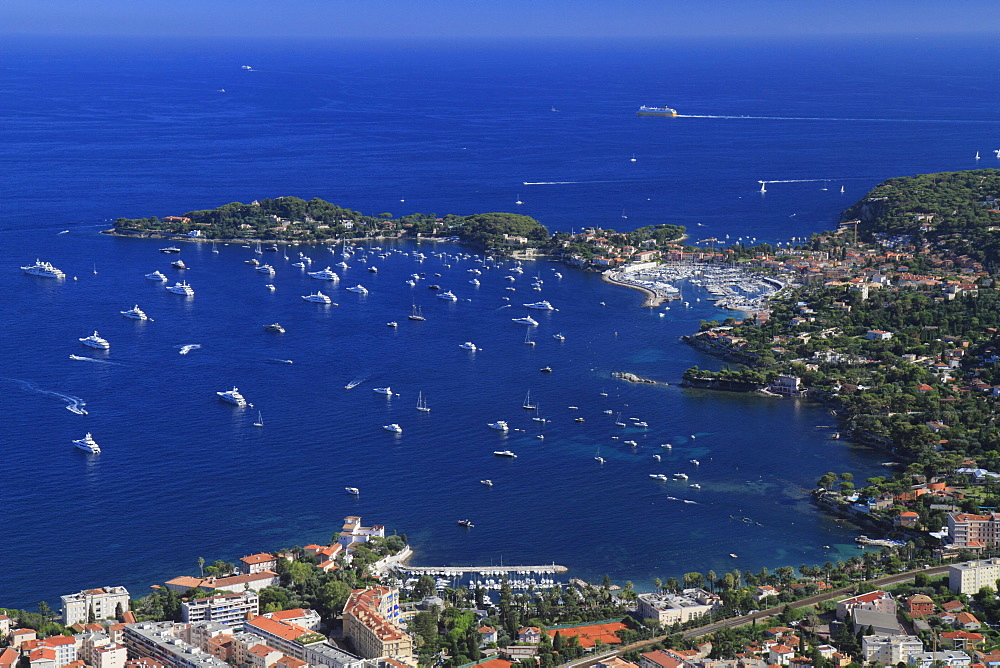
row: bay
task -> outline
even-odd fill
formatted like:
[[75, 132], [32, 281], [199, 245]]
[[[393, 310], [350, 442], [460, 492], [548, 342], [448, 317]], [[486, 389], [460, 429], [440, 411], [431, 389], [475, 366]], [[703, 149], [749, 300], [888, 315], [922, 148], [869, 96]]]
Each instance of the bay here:
[[[723, 317], [693, 287], [684, 291], [692, 309], [641, 310], [641, 294], [604, 284], [598, 276], [547, 263], [528, 264], [510, 293], [506, 266], [483, 271], [478, 289], [468, 283], [474, 258], [446, 261], [432, 252], [459, 253], [457, 246], [422, 243], [423, 264], [405, 242], [372, 273], [353, 260], [327, 309], [300, 299], [320, 286], [277, 255], [273, 294], [243, 261], [254, 255], [239, 246], [184, 245], [185, 275], [198, 294], [187, 301], [142, 278], [155, 268], [176, 278], [157, 242], [100, 236], [114, 216], [164, 215], [267, 196], [317, 196], [369, 213], [519, 211], [564, 231], [593, 224], [622, 229], [663, 222], [689, 225], [693, 237], [787, 239], [828, 228], [844, 208], [885, 177], [941, 170], [990, 165], [998, 92], [985, 84], [996, 45], [974, 41], [619, 44], [348, 44], [199, 42], [194, 49], [161, 42], [45, 43], [22, 39], [3, 44], [2, 170], [5, 186], [0, 229], [7, 269], [2, 270], [5, 418], [0, 428], [6, 471], [0, 492], [17, 567], [0, 576], [5, 605], [26, 606], [86, 587], [125, 583], [138, 596], [148, 585], [196, 569], [197, 557], [234, 559], [246, 553], [327, 540], [348, 513], [408, 534], [420, 564], [563, 563], [578, 577], [648, 582], [686, 572], [814, 563], [853, 554], [852, 531], [815, 512], [804, 492], [825, 471], [852, 471], [859, 479], [882, 472], [878, 455], [827, 439], [831, 417], [819, 406], [745, 396], [623, 384], [609, 374], [623, 370], [674, 383], [686, 367], [720, 365], [677, 341], [704, 319]], [[540, 316], [533, 347], [525, 346], [521, 304], [544, 298], [560, 310]], [[642, 103], [675, 105], [682, 114], [800, 119], [638, 118], [633, 109]], [[37, 258], [51, 261], [71, 277], [61, 284], [25, 276], [16, 268]], [[71, 360], [70, 354], [102, 359], [77, 343], [96, 328], [113, 346], [104, 361]], [[548, 419], [542, 441], [521, 402], [529, 388]], [[214, 397], [236, 384], [256, 408], [237, 412]], [[97, 459], [71, 449], [70, 441], [90, 430], [105, 450]], [[640, 444], [633, 450], [613, 421], [618, 412], [651, 425], [626, 432]], [[324, 247], [302, 247], [317, 269], [340, 260]], [[155, 321], [136, 324], [117, 313], [138, 303]], [[647, 477], [684, 471], [703, 489]], [[500, 435], [485, 426], [498, 418], [528, 431]], [[86, 401], [87, 416], [67, 412], [62, 394]], [[425, 287], [433, 281], [461, 299], [447, 304]], [[407, 321], [412, 303], [423, 305], [426, 323]], [[386, 384], [401, 394], [390, 401], [370, 390]], [[428, 415], [414, 410], [421, 390], [432, 409]], [[804, 180], [770, 185], [762, 198], [757, 180]], [[287, 327], [284, 336], [262, 331], [275, 320]], [[404, 280], [422, 270], [429, 278], [412, 288]], [[370, 289], [367, 298], [345, 291], [357, 282]], [[518, 452], [516, 461], [491, 455], [504, 447]], [[470, 339], [483, 349], [471, 355], [457, 346]], [[381, 428], [392, 421], [404, 427], [398, 438]], [[534, 274], [545, 280], [541, 293], [529, 289]], [[469, 532], [455, 525], [468, 516], [477, 526]], [[357, 500], [343, 493], [345, 485], [363, 490]], [[260, 409], [266, 427], [252, 427]]]

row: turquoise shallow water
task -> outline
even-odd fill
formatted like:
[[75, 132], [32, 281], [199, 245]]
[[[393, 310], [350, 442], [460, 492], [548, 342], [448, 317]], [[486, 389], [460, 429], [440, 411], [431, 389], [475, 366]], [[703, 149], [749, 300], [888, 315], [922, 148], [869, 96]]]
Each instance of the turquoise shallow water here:
[[[234, 559], [245, 553], [325, 540], [349, 512], [408, 534], [421, 564], [549, 562], [565, 563], [575, 576], [647, 582], [687, 572], [821, 562], [851, 553], [853, 532], [816, 513], [803, 492], [827, 469], [874, 475], [879, 457], [826, 438], [824, 409], [795, 402], [619, 383], [609, 373], [624, 370], [673, 383], [689, 365], [718, 366], [677, 339], [719, 313], [686, 288], [692, 309], [642, 310], [640, 293], [603, 284], [598, 277], [547, 263], [531, 264], [509, 293], [504, 268], [483, 270], [479, 289], [468, 284], [473, 258], [445, 262], [425, 243], [426, 262], [395, 252], [372, 275], [354, 260], [327, 310], [299, 299], [318, 285], [277, 257], [274, 294], [243, 262], [250, 252], [237, 246], [183, 246], [195, 299], [184, 300], [141, 278], [156, 267], [175, 278], [157, 243], [97, 235], [113, 216], [169, 215], [231, 201], [290, 194], [321, 197], [370, 213], [520, 211], [565, 231], [593, 224], [626, 229], [661, 221], [688, 225], [693, 237], [785, 239], [829, 227], [839, 211], [885, 177], [976, 166], [970, 156], [995, 149], [997, 90], [984, 84], [997, 46], [973, 42], [720, 44], [385, 45], [379, 52], [347, 45], [217, 42], [182, 51], [167, 43], [42, 44], [14, 39], [2, 45], [0, 169], [4, 184], [0, 229], [5, 355], [0, 377], [6, 404], [0, 431], [6, 474], [0, 489], [15, 566], [0, 574], [0, 605], [22, 606], [90, 586], [125, 584], [141, 595], [149, 584], [196, 569], [197, 557]], [[642, 119], [632, 115], [637, 104], [665, 103], [699, 115], [783, 116], [787, 120], [706, 118]], [[541, 297], [560, 310], [540, 315], [533, 349], [510, 319]], [[17, 267], [40, 257], [78, 278], [61, 284], [23, 276]], [[113, 345], [102, 361], [71, 361], [69, 354], [94, 356], [76, 342], [96, 327]], [[462, 299], [448, 304], [403, 281], [420, 271]], [[214, 393], [236, 384], [257, 408], [240, 413], [216, 401]], [[521, 403], [529, 388], [548, 419], [542, 441]], [[105, 453], [90, 460], [69, 444], [90, 429]], [[634, 451], [613, 421], [617, 413], [649, 422], [649, 430], [629, 429]], [[648, 474], [684, 471], [703, 488], [651, 481]], [[135, 324], [117, 313], [138, 303], [155, 321]], [[325, 248], [304, 248], [319, 268], [339, 261]], [[500, 435], [484, 425], [499, 418], [527, 431]], [[423, 305], [426, 323], [405, 320], [413, 302]], [[807, 181], [773, 185], [762, 199], [757, 179]], [[74, 396], [86, 402], [86, 417], [64, 409]], [[401, 393], [389, 401], [370, 390], [383, 384]], [[365, 299], [344, 290], [358, 281], [371, 290]], [[288, 334], [268, 335], [261, 326], [278, 320]], [[425, 415], [414, 410], [420, 390], [433, 410]], [[456, 347], [469, 339], [484, 349], [472, 355]], [[652, 457], [666, 441], [675, 446], [658, 464]], [[492, 456], [503, 447], [518, 452], [516, 461]], [[398, 438], [381, 429], [392, 421], [405, 428]], [[540, 294], [527, 285], [534, 274], [545, 280]], [[477, 524], [470, 532], [455, 526], [465, 516]], [[345, 485], [363, 489], [357, 500], [343, 494]], [[259, 408], [267, 426], [251, 427]], [[181, 344], [202, 345], [182, 357]]]

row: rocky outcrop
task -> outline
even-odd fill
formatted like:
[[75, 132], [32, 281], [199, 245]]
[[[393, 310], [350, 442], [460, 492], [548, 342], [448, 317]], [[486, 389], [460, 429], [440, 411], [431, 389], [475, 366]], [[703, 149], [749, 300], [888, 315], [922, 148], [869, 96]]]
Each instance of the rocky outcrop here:
[[618, 378], [629, 382], [643, 384], [661, 384], [654, 380], [643, 378], [631, 373], [625, 372], [612, 372], [612, 377]]

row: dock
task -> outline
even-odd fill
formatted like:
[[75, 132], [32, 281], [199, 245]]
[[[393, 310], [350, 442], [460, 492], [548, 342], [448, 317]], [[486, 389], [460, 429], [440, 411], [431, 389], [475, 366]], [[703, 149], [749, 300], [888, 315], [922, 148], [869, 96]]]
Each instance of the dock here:
[[515, 575], [549, 574], [564, 573], [570, 569], [561, 565], [551, 564], [538, 566], [473, 566], [463, 567], [449, 566], [445, 567], [439, 566], [406, 566], [400, 565], [395, 569], [399, 572], [412, 576], [428, 575], [442, 577], [461, 577], [467, 575], [494, 576]]

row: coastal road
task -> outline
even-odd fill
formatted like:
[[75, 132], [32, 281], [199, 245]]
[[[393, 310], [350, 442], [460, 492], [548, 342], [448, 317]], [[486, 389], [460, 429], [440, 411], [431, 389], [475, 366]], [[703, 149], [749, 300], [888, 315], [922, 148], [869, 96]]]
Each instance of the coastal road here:
[[[682, 637], [694, 639], [710, 634], [725, 628], [733, 628], [778, 615], [782, 612], [786, 604], [778, 606], [752, 614], [722, 620], [682, 632]], [[588, 666], [597, 661], [620, 655], [662, 641], [669, 636], [666, 635], [640, 641], [624, 646], [617, 646], [611, 651], [599, 656], [591, 655], [566, 664], [573, 668]], [[945, 565], [904, 572], [875, 579], [865, 583], [873, 589], [901, 583], [912, 580], [916, 574], [923, 573], [932, 576], [947, 573], [949, 566]], [[856, 584], [834, 590], [830, 590], [787, 604], [793, 608], [813, 606], [822, 602], [841, 598], [856, 593]]]

